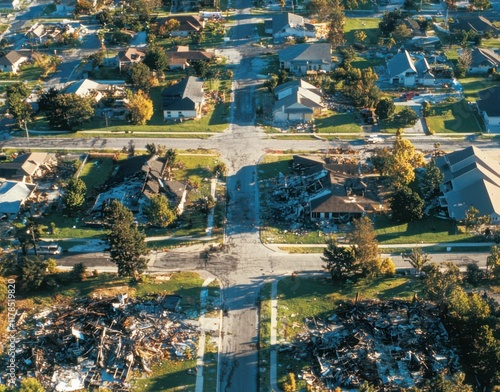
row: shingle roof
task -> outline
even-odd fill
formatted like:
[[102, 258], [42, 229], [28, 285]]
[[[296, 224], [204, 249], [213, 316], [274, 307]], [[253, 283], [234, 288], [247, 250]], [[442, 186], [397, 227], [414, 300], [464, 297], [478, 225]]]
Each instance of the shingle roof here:
[[474, 48], [471, 53], [472, 58], [470, 66], [484, 66], [497, 67], [500, 63], [500, 58], [493, 50], [484, 48]]
[[408, 51], [404, 50], [398, 53], [391, 59], [387, 62], [387, 66], [388, 72], [390, 77], [394, 77], [399, 75], [408, 70], [410, 70], [416, 73], [417, 71]]
[[351, 196], [339, 196], [331, 194], [327, 194], [311, 200], [310, 203], [311, 212], [356, 213], [364, 213], [365, 211], [374, 210], [374, 206], [379, 205], [379, 203], [366, 197], [358, 196], [355, 197]]
[[64, 91], [64, 93], [69, 94], [73, 93], [80, 96], [86, 96], [86, 95], [90, 93], [88, 92], [102, 90], [106, 88], [103, 85], [97, 82], [93, 81], [89, 79], [83, 79], [68, 86]]
[[279, 100], [275, 104], [275, 110], [285, 107], [284, 108], [285, 113], [312, 113], [315, 108], [320, 108], [324, 107], [321, 96], [320, 96], [309, 90], [297, 86], [293, 86], [290, 94]]
[[458, 21], [450, 26], [450, 30], [463, 30], [467, 31], [472, 29], [478, 32], [497, 32], [498, 30], [488, 19], [483, 16], [464, 16], [458, 18]]
[[500, 86], [495, 86], [478, 92], [479, 100], [476, 102], [479, 109], [482, 111], [486, 112], [489, 117], [500, 117]]
[[143, 50], [132, 47], [126, 50], [119, 53], [119, 58], [121, 62], [137, 62], [144, 58], [146, 54], [147, 53]]
[[0, 65], [13, 65], [15, 64], [20, 60], [24, 58], [25, 59], [27, 58], [18, 52], [13, 50], [1, 57], [0, 58]]
[[207, 61], [213, 58], [215, 54], [204, 51], [198, 50], [189, 50], [189, 46], [178, 46], [171, 50], [167, 51], [168, 56], [171, 64], [183, 64], [187, 61]]
[[291, 13], [281, 13], [279, 14], [273, 15], [272, 24], [273, 34], [279, 33], [280, 31], [288, 26], [294, 27], [298, 25], [304, 25], [304, 19], [302, 16]]
[[162, 98], [163, 110], [194, 110], [198, 104], [202, 104], [204, 95], [203, 90], [203, 81], [193, 76], [184, 79], [175, 85], [165, 88], [162, 93]]
[[164, 24], [169, 20], [174, 19], [180, 21], [180, 26], [178, 30], [179, 31], [195, 32], [200, 30], [203, 26], [202, 19], [199, 15], [175, 15], [164, 18], [158, 20], [158, 25], [160, 26]]
[[311, 61], [321, 61], [325, 63], [331, 64], [331, 44], [327, 43], [317, 43], [315, 44], [303, 44], [293, 45], [282, 50], [278, 52], [280, 62], [281, 61], [300, 61], [304, 62]]
[[320, 94], [320, 90], [315, 86], [309, 83], [302, 79], [297, 79], [299, 80], [295, 80], [284, 83], [275, 87], [274, 92], [276, 95], [290, 87], [300, 87], [304, 89], [310, 90], [319, 95]]

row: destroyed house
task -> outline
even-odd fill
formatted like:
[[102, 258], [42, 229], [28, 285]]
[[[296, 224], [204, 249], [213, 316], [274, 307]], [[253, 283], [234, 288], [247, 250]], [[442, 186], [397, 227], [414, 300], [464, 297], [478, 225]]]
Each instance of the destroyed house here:
[[15, 179], [22, 181], [31, 182], [35, 179], [43, 177], [45, 173], [52, 170], [57, 163], [57, 161], [54, 154], [50, 153], [37, 152], [33, 153], [21, 154], [12, 160], [14, 161], [0, 164], [0, 178]]

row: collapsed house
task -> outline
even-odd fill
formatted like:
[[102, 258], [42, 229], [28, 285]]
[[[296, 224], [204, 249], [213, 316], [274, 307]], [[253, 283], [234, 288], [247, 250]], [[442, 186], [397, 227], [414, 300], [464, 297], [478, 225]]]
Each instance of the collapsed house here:
[[[130, 298], [125, 294], [114, 298], [99, 298], [78, 300], [70, 306], [53, 307], [36, 315], [30, 320], [22, 313], [17, 321], [20, 341], [16, 343], [18, 363], [18, 378], [36, 377], [47, 390], [64, 391], [76, 391], [86, 388], [105, 387], [114, 391], [130, 391], [129, 381], [135, 371], [151, 373], [151, 366], [165, 359], [181, 360], [190, 356], [196, 349], [199, 333], [199, 327], [179, 311], [180, 296], [161, 296], [148, 300], [138, 300]], [[31, 320], [36, 326], [31, 327]]]
[[281, 221], [295, 221], [314, 222], [319, 225], [343, 224], [370, 213], [379, 212], [386, 208], [367, 184], [367, 180], [361, 175], [365, 168], [359, 161], [357, 156], [341, 154], [324, 159], [320, 157], [294, 155], [292, 163], [292, 175], [285, 176], [281, 173], [272, 183], [268, 183], [267, 187], [272, 187], [271, 198], [268, 204], [273, 211], [272, 215]]
[[326, 321], [316, 319], [308, 320], [308, 332], [298, 335], [296, 342], [283, 345], [279, 351], [291, 351], [296, 358], [310, 358], [313, 366], [303, 371], [302, 377], [309, 384], [324, 390], [333, 390], [337, 387], [346, 388], [357, 388], [366, 381], [383, 391], [398, 390], [421, 386], [424, 381], [440, 374], [453, 374], [460, 370], [458, 355], [448, 342], [448, 335], [439, 317], [439, 308], [430, 302], [397, 300], [383, 301], [366, 300], [342, 307]]

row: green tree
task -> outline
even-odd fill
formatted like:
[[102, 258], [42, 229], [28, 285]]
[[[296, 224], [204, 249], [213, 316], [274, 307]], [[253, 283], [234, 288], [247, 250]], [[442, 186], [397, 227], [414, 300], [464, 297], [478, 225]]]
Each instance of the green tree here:
[[364, 42], [366, 40], [367, 36], [367, 34], [362, 30], [360, 30], [355, 32], [355, 38], [360, 42]]
[[148, 92], [152, 86], [152, 82], [153, 76], [148, 66], [141, 62], [133, 64], [130, 68], [130, 71], [128, 76], [128, 80], [136, 89]]
[[128, 98], [127, 102], [125, 103], [125, 107], [129, 110], [130, 114], [130, 119], [133, 124], [138, 125], [143, 125], [153, 117], [154, 111], [153, 106], [153, 102], [149, 96], [141, 90], [139, 90], [135, 93], [131, 93]]
[[330, 273], [333, 281], [346, 278], [357, 270], [358, 266], [355, 259], [353, 249], [349, 247], [339, 246], [336, 238], [332, 236], [327, 238], [327, 248], [324, 249], [322, 258], [326, 263], [325, 267]]
[[37, 379], [29, 377], [22, 380], [20, 384], [19, 392], [45, 392], [45, 390], [41, 384]]
[[419, 118], [417, 114], [413, 108], [406, 106], [398, 113], [398, 118], [401, 123], [402, 124], [406, 127], [407, 126], [412, 126], [416, 124], [416, 123]]
[[88, 58], [90, 62], [91, 62], [93, 67], [99, 67], [103, 65], [104, 63], [105, 55], [105, 51], [101, 49], [96, 52], [91, 54]]
[[440, 185], [443, 180], [444, 176], [443, 174], [437, 166], [434, 160], [431, 160], [425, 167], [425, 172], [420, 182], [419, 182], [424, 199], [428, 201], [435, 199], [439, 195], [440, 191]]
[[489, 215], [485, 215], [481, 216], [479, 214], [480, 211], [472, 205], [466, 210], [464, 222], [467, 233], [469, 229], [478, 230], [481, 226], [489, 224], [491, 219]]
[[373, 151], [371, 159], [374, 169], [383, 176], [387, 175], [388, 171], [388, 166], [392, 158], [391, 150], [386, 147], [382, 148], [377, 148]]
[[12, 84], [8, 87], [6, 92], [7, 98], [7, 105], [9, 109], [9, 113], [13, 115], [16, 120], [19, 127], [27, 127], [27, 125], [32, 119], [33, 115], [33, 111], [31, 105], [27, 102], [27, 98], [28, 98], [31, 92], [27, 84], [20, 82]]
[[278, 85], [278, 75], [274, 74], [272, 74], [268, 77], [270, 78], [264, 82], [264, 86], [268, 88], [269, 92], [273, 92], [275, 87]]
[[420, 220], [423, 217], [424, 201], [417, 192], [413, 192], [409, 187], [402, 186], [393, 193], [390, 203], [392, 212], [392, 218], [398, 222], [408, 222]]
[[424, 291], [429, 299], [437, 301], [442, 304], [446, 303], [449, 295], [461, 282], [461, 274], [459, 269], [453, 262], [447, 262], [439, 265], [434, 262], [423, 267], [423, 272], [425, 272], [424, 285]]
[[195, 72], [196, 76], [203, 78], [208, 74], [209, 70], [209, 63], [206, 61], [197, 61], [192, 65]]
[[330, 2], [327, 0], [310, 0], [308, 3], [308, 7], [311, 12], [311, 14], [315, 15], [317, 20], [321, 22], [327, 20], [330, 10]]
[[145, 213], [148, 218], [149, 223], [154, 226], [161, 227], [166, 227], [171, 224], [175, 220], [176, 216], [173, 210], [172, 210], [166, 197], [163, 195], [158, 194], [152, 196], [149, 203], [145, 209]]
[[382, 36], [386, 37], [390, 37], [391, 33], [393, 33], [397, 26], [401, 23], [404, 18], [403, 14], [402, 14], [401, 10], [397, 10], [393, 11], [384, 13], [382, 20], [379, 24], [379, 29]]
[[165, 36], [169, 35], [174, 31], [175, 31], [179, 30], [180, 26], [180, 24], [179, 20], [172, 18], [170, 19], [169, 19], [160, 27], [159, 32], [160, 35]]
[[228, 171], [228, 167], [227, 166], [224, 162], [219, 162], [213, 169], [213, 173], [215, 177], [223, 176], [223, 177], [227, 175]]
[[86, 274], [87, 268], [85, 264], [83, 263], [78, 263], [73, 266], [71, 273], [72, 277], [75, 281], [84, 281], [86, 278]]
[[42, 260], [36, 256], [25, 256], [21, 258], [19, 265], [19, 274], [18, 276], [21, 280], [20, 287], [22, 292], [27, 292], [37, 290], [41, 286], [44, 281], [46, 273], [48, 262]]
[[420, 273], [425, 265], [426, 264], [431, 261], [431, 257], [427, 254], [422, 252], [422, 249], [419, 247], [414, 247], [411, 252], [403, 253], [402, 256], [403, 260], [409, 263], [413, 267]]
[[177, 157], [177, 152], [173, 149], [171, 148], [166, 151], [164, 159], [165, 161], [165, 168], [167, 172], [169, 180], [170, 179], [172, 178], [172, 171], [176, 163]]
[[134, 221], [132, 212], [124, 206], [118, 200], [113, 200], [105, 210], [105, 214], [109, 214], [105, 218], [108, 223], [111, 223], [110, 233], [108, 235], [108, 241], [110, 245], [110, 255], [113, 262], [117, 264], [119, 276], [129, 276], [139, 280], [139, 275], [143, 273], [147, 267], [147, 260], [143, 257], [149, 253], [145, 242], [145, 235], [140, 233]]
[[[297, 387], [296, 383], [295, 374], [291, 372], [287, 374], [287, 381], [284, 383], [283, 388], [285, 392], [293, 392], [297, 391]], [[283, 1], [285, 0], [281, 0], [279, 1]]]
[[490, 254], [487, 258], [487, 267], [493, 274], [494, 278], [498, 281], [500, 281], [500, 248], [498, 245], [494, 245], [491, 249]]
[[143, 62], [145, 64], [151, 69], [159, 72], [163, 72], [168, 68], [169, 64], [169, 59], [163, 47], [157, 45], [153, 45], [147, 50]]
[[388, 99], [381, 99], [378, 103], [376, 107], [375, 112], [380, 119], [383, 120], [388, 119], [392, 117], [395, 111], [395, 105], [393, 101]]
[[399, 24], [395, 29], [392, 34], [393, 34], [393, 38], [397, 41], [395, 42], [401, 42], [405, 40], [411, 36], [411, 31], [406, 25], [402, 24]]
[[336, 47], [344, 42], [344, 34], [345, 16], [343, 6], [339, 0], [333, 0], [329, 1], [330, 9], [328, 20], [328, 38], [332, 45], [332, 46]]
[[480, 11], [486, 10], [491, 8], [491, 4], [490, 0], [472, 0], [470, 1], [473, 7]]
[[79, 211], [83, 206], [85, 202], [86, 195], [87, 189], [85, 183], [79, 178], [71, 178], [67, 183], [63, 198], [64, 198], [64, 202], [66, 211], [70, 216], [72, 216]]
[[353, 229], [351, 233], [349, 233], [348, 238], [353, 250], [356, 261], [364, 274], [368, 274], [374, 270], [373, 266], [378, 257], [378, 244], [372, 222], [369, 218], [365, 216], [352, 222]]
[[58, 94], [53, 101], [53, 108], [45, 113], [52, 127], [61, 129], [72, 130], [76, 127], [90, 120], [94, 115], [94, 106], [95, 100], [90, 96], [86, 96], [82, 97], [72, 93], [73, 94]]

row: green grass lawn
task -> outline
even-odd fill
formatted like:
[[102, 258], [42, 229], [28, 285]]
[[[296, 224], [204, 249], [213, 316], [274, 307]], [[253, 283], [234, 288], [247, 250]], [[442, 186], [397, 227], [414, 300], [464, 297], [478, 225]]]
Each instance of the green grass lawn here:
[[351, 63], [352, 67], [355, 68], [365, 69], [371, 67], [373, 68], [377, 66], [383, 65], [385, 64], [385, 60], [381, 59], [368, 59], [360, 57], [356, 57]]
[[396, 244], [431, 243], [474, 242], [476, 237], [466, 234], [455, 234], [457, 231], [453, 220], [433, 218], [425, 218], [419, 221], [401, 224], [391, 221], [387, 216], [383, 215], [376, 218], [375, 223], [375, 230], [380, 244]]
[[277, 177], [280, 172], [286, 175], [290, 173], [290, 169], [292, 160], [292, 155], [265, 155], [260, 162], [258, 168], [258, 174], [259, 180], [264, 180]]
[[481, 131], [471, 109], [465, 100], [457, 102], [443, 103], [431, 106], [434, 111], [434, 115], [426, 117], [426, 122], [430, 130], [431, 130], [437, 133], [460, 132], [467, 133], [476, 133]]
[[396, 106], [394, 115], [392, 118], [380, 121], [380, 127], [384, 132], [391, 133], [396, 133], [398, 129], [402, 128], [406, 125], [404, 123], [403, 125], [397, 116], [398, 113], [404, 109], [404, 106]]
[[[361, 298], [377, 299], [381, 300], [395, 298], [411, 299], [415, 292], [420, 292], [420, 281], [409, 278], [392, 278], [364, 279], [352, 284], [333, 283], [330, 278], [310, 278], [298, 276], [294, 278], [286, 278], [279, 281], [278, 288], [278, 342], [282, 339], [289, 342], [293, 342], [297, 335], [306, 331], [305, 319], [325, 320], [332, 315], [339, 304], [347, 301], [352, 302], [358, 292]], [[278, 379], [281, 383], [285, 380], [287, 373], [291, 371], [297, 373], [305, 367], [310, 366], [310, 362], [306, 359], [298, 359], [286, 353], [278, 353]], [[298, 381], [298, 390], [305, 389], [304, 381]]]
[[463, 87], [464, 96], [467, 101], [476, 101], [478, 98], [477, 93], [481, 90], [498, 85], [500, 85], [499, 81], [495, 82], [485, 77], [468, 77], [459, 79], [459, 81]]
[[370, 44], [377, 44], [378, 40], [378, 26], [380, 22], [380, 18], [346, 18], [344, 29], [346, 42], [350, 44], [358, 42], [355, 37], [355, 32], [363, 30], [366, 33], [367, 37], [364, 43]]
[[500, 38], [493, 38], [489, 39], [482, 39], [481, 43], [481, 47], [486, 48], [496, 49], [500, 48]]
[[262, 243], [273, 243], [296, 244], [324, 244], [325, 240], [324, 235], [320, 232], [316, 230], [309, 231], [305, 233], [297, 234], [291, 231], [282, 229], [278, 227], [269, 227], [271, 226], [261, 229], [260, 235]]
[[338, 113], [328, 110], [324, 117], [319, 117], [315, 118], [316, 130], [319, 133], [360, 133], [362, 129], [361, 130], [357, 116], [351, 113]]
[[113, 160], [109, 158], [105, 158], [103, 159], [92, 159], [88, 160], [83, 169], [80, 175], [80, 179], [84, 181], [87, 187], [87, 192], [91, 192], [93, 189], [98, 187], [106, 182], [111, 174], [113, 170]]

